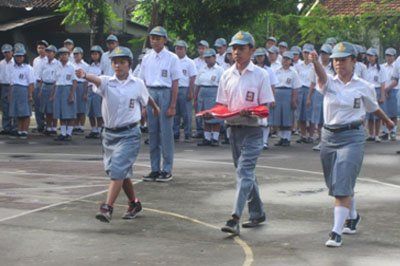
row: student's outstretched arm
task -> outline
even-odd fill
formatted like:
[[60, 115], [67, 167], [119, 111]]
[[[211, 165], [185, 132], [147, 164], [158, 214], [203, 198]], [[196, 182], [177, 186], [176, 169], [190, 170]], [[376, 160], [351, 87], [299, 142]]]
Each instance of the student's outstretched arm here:
[[93, 74], [88, 74], [82, 69], [77, 69], [75, 73], [78, 78], [82, 78], [86, 79], [86, 81], [93, 83], [98, 87], [100, 87], [101, 83], [101, 79], [97, 76]]

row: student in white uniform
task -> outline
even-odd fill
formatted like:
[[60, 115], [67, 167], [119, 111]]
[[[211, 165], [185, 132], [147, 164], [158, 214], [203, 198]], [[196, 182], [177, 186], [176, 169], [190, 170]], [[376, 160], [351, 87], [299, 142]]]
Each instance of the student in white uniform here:
[[247, 32], [240, 31], [232, 37], [231, 44], [233, 47], [233, 54], [235, 61], [235, 65], [223, 73], [218, 89], [217, 103], [225, 106], [232, 111], [241, 110], [241, 116], [237, 118], [233, 118], [226, 121], [231, 126], [231, 144], [233, 159], [236, 170], [237, 178], [237, 182], [234, 207], [231, 217], [221, 229], [224, 232], [230, 233], [235, 235], [239, 234], [239, 222], [246, 204], [248, 205], [250, 217], [248, 222], [243, 223], [242, 227], [249, 228], [255, 227], [266, 220], [266, 216], [263, 207], [254, 171], [256, 166], [257, 160], [262, 150], [263, 135], [257, 118], [251, 117], [249, 112], [242, 110], [245, 108], [268, 104], [274, 101], [273, 95], [269, 81], [268, 72], [256, 66], [251, 62], [251, 58], [254, 51], [255, 42], [253, 36]]
[[269, 60], [271, 65], [269, 66], [271, 67], [274, 72], [282, 66], [279, 60], [278, 59], [279, 52], [279, 48], [275, 46], [270, 47], [272, 48], [267, 49], [268, 55]]
[[[384, 69], [381, 68], [378, 61], [378, 50], [374, 48], [369, 48], [366, 53], [368, 61], [367, 70], [364, 79], [374, 85], [377, 99], [381, 109], [385, 101], [385, 76]], [[367, 141], [374, 141], [379, 143], [381, 140], [379, 136], [381, 125], [381, 121], [379, 117], [369, 112], [367, 116], [368, 122], [369, 138], [368, 136]]]
[[372, 112], [381, 118], [390, 130], [395, 125], [378, 106], [374, 86], [354, 74], [354, 67], [356, 60], [356, 52], [354, 46], [347, 42], [341, 42], [334, 47], [332, 54], [334, 68], [337, 75], [333, 76], [327, 75], [324, 69], [319, 62], [317, 53], [312, 52], [310, 56], [315, 68], [317, 76], [318, 89], [324, 96], [324, 127], [322, 133], [322, 142], [320, 155], [326, 184], [329, 190], [329, 195], [335, 197], [334, 222], [329, 238], [325, 245], [329, 247], [339, 247], [342, 243], [342, 234], [355, 234], [359, 223], [361, 219], [355, 207], [354, 191], [355, 183], [360, 171], [363, 159], [365, 142], [365, 134], [363, 123], [367, 112]]
[[[76, 95], [77, 115], [77, 119], [76, 119], [73, 131], [75, 133], [84, 133], [84, 127], [86, 119], [86, 115], [88, 107], [88, 83], [83, 79], [78, 78], [77, 81]], [[75, 70], [80, 69], [84, 69], [85, 72], [88, 72], [89, 66], [83, 59], [83, 49], [80, 47], [75, 47], [73, 51], [74, 61], [72, 64]]]
[[1, 49], [4, 57], [0, 62], [0, 80], [1, 88], [2, 124], [2, 128], [1, 135], [16, 135], [16, 124], [14, 119], [9, 116], [9, 110], [10, 112], [9, 106], [10, 102], [9, 98], [10, 84], [11, 83], [10, 78], [11, 72], [15, 62], [13, 56], [13, 47], [9, 44], [3, 44]]
[[[199, 110], [202, 111], [207, 110], [215, 106], [216, 102], [216, 98], [218, 89], [218, 85], [221, 77], [224, 72], [224, 69], [216, 63], [216, 53], [214, 49], [209, 49], [204, 52], [204, 57], [206, 61], [207, 66], [200, 70], [197, 77], [195, 81], [196, 89], [195, 97], [199, 106]], [[212, 119], [204, 119], [204, 139], [196, 145], [200, 146], [219, 146], [219, 139], [220, 129], [222, 121], [213, 117]]]
[[133, 166], [139, 153], [141, 138], [141, 134], [139, 126], [141, 115], [141, 107], [145, 106], [149, 103], [152, 107], [155, 115], [158, 115], [159, 109], [149, 95], [148, 91], [144, 83], [141, 79], [133, 77], [130, 73], [133, 58], [132, 53], [127, 47], [116, 47], [109, 55], [112, 61], [112, 66], [115, 74], [112, 77], [103, 75], [100, 77], [94, 74], [87, 74], [84, 70], [80, 69], [76, 71], [78, 78], [83, 78], [95, 85], [92, 87], [94, 92], [103, 98], [102, 111], [105, 128], [102, 134], [103, 156], [104, 167], [106, 174], [110, 177], [110, 181], [106, 201], [100, 206], [100, 210], [95, 216], [99, 221], [108, 223], [112, 220], [113, 206], [122, 188], [123, 189], [129, 201], [127, 210], [122, 218], [125, 219], [134, 219], [142, 209], [141, 202], [136, 196], [133, 187], [131, 179], [133, 175]]
[[108, 51], [102, 54], [101, 60], [100, 64], [101, 64], [102, 75], [112, 76], [115, 74], [111, 65], [111, 61], [109, 57], [109, 55], [119, 44], [118, 38], [115, 35], [111, 34], [106, 39], [106, 44]]
[[22, 139], [26, 139], [28, 136], [28, 132], [30, 120], [31, 112], [31, 106], [33, 102], [33, 96], [35, 79], [33, 70], [31, 66], [27, 63], [26, 56], [26, 52], [25, 48], [21, 47], [17, 47], [14, 52], [14, 57], [15, 63], [10, 73], [10, 92], [9, 96], [10, 102], [10, 117], [17, 119], [17, 136]]
[[151, 171], [148, 175], [144, 177], [145, 181], [167, 182], [172, 180], [172, 176], [174, 152], [173, 119], [176, 113], [176, 105], [179, 81], [182, 77], [182, 70], [177, 55], [167, 50], [166, 45], [168, 36], [166, 31], [162, 26], [157, 26], [150, 31], [150, 43], [152, 47], [152, 51], [143, 58], [140, 71], [140, 78], [142, 78], [149, 90], [150, 95], [160, 108], [160, 115], [156, 117], [151, 109], [147, 107], [147, 115], [148, 119]]
[[227, 41], [223, 38], [219, 38], [215, 41], [214, 46], [216, 49], [217, 54], [216, 57], [216, 62], [222, 67], [224, 67], [225, 63], [225, 56], [227, 48]]
[[299, 64], [303, 62], [300, 57], [301, 53], [301, 48], [298, 46], [295, 46], [291, 47], [290, 51], [293, 55], [293, 66], [295, 67]]
[[176, 107], [176, 114], [174, 120], [174, 139], [179, 141], [180, 133], [180, 125], [182, 120], [184, 127], [184, 138], [186, 142], [190, 141], [191, 137], [192, 127], [192, 115], [193, 105], [192, 103], [194, 96], [195, 78], [196, 80], [197, 70], [194, 61], [187, 56], [186, 53], [188, 46], [186, 42], [182, 40], [178, 40], [175, 44], [175, 52], [179, 58], [179, 61], [181, 65], [182, 73], [182, 77], [179, 81], [179, 88]]
[[[278, 83], [277, 77], [276, 77], [275, 73], [270, 66], [270, 63], [268, 57], [266, 56], [266, 52], [264, 48], [257, 48], [254, 53], [255, 61], [254, 59], [254, 64], [266, 70], [267, 70], [269, 76], [271, 87], [273, 92], [275, 92], [275, 87]], [[268, 141], [270, 130], [270, 126], [272, 126], [268, 124], [268, 119], [266, 118], [262, 118], [264, 119], [260, 119], [260, 124], [262, 128], [263, 132], [263, 149], [266, 150], [269, 148]], [[273, 110], [274, 106], [272, 105], [268, 107], [270, 108], [270, 114], [272, 113], [271, 110]]]
[[65, 48], [67, 48], [69, 52], [69, 60], [71, 63], [74, 62], [74, 58], [73, 54], [74, 44], [73, 40], [72, 40], [68, 38], [69, 39], [66, 39], [63, 43]]
[[301, 136], [297, 143], [313, 143], [313, 136], [314, 130], [311, 125], [312, 103], [313, 96], [315, 85], [315, 74], [313, 66], [309, 59], [309, 53], [315, 50], [313, 44], [304, 44], [302, 53], [304, 61], [296, 66], [295, 68], [299, 75], [300, 81], [302, 85], [298, 92], [297, 117], [298, 124], [300, 131]]
[[395, 59], [396, 61], [396, 50], [393, 48], [389, 48], [385, 50], [385, 55], [386, 63], [382, 64], [381, 67], [384, 71], [385, 75], [385, 96], [386, 94], [385, 108], [384, 109], [387, 114], [396, 126], [390, 132], [386, 132], [381, 138], [385, 140], [389, 139], [392, 141], [396, 140], [397, 131], [397, 127], [398, 105], [397, 101], [399, 86], [391, 86], [392, 82], [392, 78], [396, 67]]
[[277, 45], [277, 39], [275, 37], [271, 36], [267, 38], [265, 45], [265, 47], [267, 50], [271, 48], [272, 47]]
[[39, 71], [40, 89], [39, 95], [40, 97], [40, 111], [45, 115], [46, 123], [46, 128], [44, 132], [45, 135], [57, 135], [57, 120], [53, 116], [54, 109], [54, 104], [52, 96], [54, 92], [56, 84], [57, 74], [60, 68], [60, 62], [56, 58], [57, 49], [54, 45], [50, 45], [45, 49], [46, 55], [46, 60], [41, 66], [40, 73]]
[[226, 70], [230, 68], [234, 63], [232, 52], [232, 47], [228, 47], [227, 51], [225, 55], [225, 66], [224, 70]]
[[140, 75], [140, 68], [142, 60], [145, 54], [140, 54], [138, 57], [138, 62], [132, 73], [134, 77], [139, 77]]
[[288, 46], [287, 42], [283, 41], [282, 41], [280, 42], [279, 42], [278, 46], [279, 50], [279, 54], [278, 59], [282, 64], [282, 57], [284, 52], [288, 51]]
[[[92, 83], [88, 83], [88, 115], [90, 122], [91, 128], [91, 132], [84, 138], [91, 139], [96, 139], [100, 138], [101, 129], [103, 128], [103, 121], [101, 111], [102, 100], [101, 96], [94, 92], [96, 88], [92, 87], [96, 85]], [[88, 68], [87, 73], [97, 76], [101, 76], [101, 67], [100, 62], [103, 51], [99, 44], [91, 47], [90, 53], [91, 57], [91, 62]]]
[[49, 46], [48, 42], [44, 40], [42, 40], [37, 42], [36, 48], [38, 55], [33, 61], [32, 65], [35, 76], [35, 80], [36, 80], [35, 84], [34, 93], [34, 100], [35, 118], [38, 132], [43, 132], [45, 128], [45, 124], [44, 115], [41, 111], [39, 92], [40, 92], [40, 79], [39, 75], [41, 68], [41, 64], [47, 61], [45, 48]]
[[355, 49], [357, 53], [357, 61], [355, 65], [355, 74], [361, 78], [365, 79], [366, 77], [367, 68], [365, 63], [366, 59], [366, 55], [365, 54], [366, 52], [364, 47], [360, 45], [355, 45]]

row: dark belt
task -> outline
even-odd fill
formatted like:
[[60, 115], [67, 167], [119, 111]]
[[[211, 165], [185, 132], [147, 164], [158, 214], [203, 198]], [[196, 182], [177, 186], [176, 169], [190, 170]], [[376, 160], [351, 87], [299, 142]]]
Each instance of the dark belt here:
[[1, 86], [10, 86], [10, 84], [2, 83]]
[[149, 89], [159, 89], [157, 90], [166, 89], [172, 89], [170, 87], [164, 86], [148, 86]]
[[50, 83], [52, 82], [43, 82], [43, 84], [48, 85], [54, 85], [55, 83], [56, 82]]
[[277, 87], [274, 89], [285, 90], [292, 90], [292, 88], [288, 87], [283, 87], [285, 86], [281, 87]]
[[128, 130], [136, 127], [138, 124], [136, 121], [135, 123], [125, 126], [121, 127], [109, 128], [105, 128], [105, 130], [111, 132], [116, 133]]
[[330, 127], [326, 125], [323, 126], [323, 128], [331, 132], [335, 133], [344, 132], [344, 131], [360, 129], [360, 127], [364, 124], [361, 122], [353, 122], [355, 123], [350, 123], [350, 124], [337, 127]]

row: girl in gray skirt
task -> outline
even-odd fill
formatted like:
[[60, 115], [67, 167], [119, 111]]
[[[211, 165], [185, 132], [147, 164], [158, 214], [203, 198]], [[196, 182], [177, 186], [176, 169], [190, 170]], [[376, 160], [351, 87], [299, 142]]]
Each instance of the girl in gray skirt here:
[[386, 125], [388, 129], [392, 129], [394, 124], [381, 109], [377, 101], [374, 85], [354, 75], [354, 66], [356, 62], [356, 52], [354, 46], [347, 42], [341, 42], [334, 47], [331, 56], [336, 76], [328, 76], [318, 60], [318, 54], [314, 51], [309, 54], [314, 66], [317, 77], [317, 90], [324, 95], [324, 125], [322, 130], [321, 151], [321, 160], [326, 184], [329, 190], [329, 195], [335, 197], [334, 218], [334, 224], [328, 240], [325, 245], [329, 247], [339, 247], [342, 243], [341, 234], [354, 234], [361, 219], [355, 208], [354, 190], [356, 179], [359, 174], [363, 160], [365, 141], [363, 122], [367, 112], [372, 113], [380, 118]]

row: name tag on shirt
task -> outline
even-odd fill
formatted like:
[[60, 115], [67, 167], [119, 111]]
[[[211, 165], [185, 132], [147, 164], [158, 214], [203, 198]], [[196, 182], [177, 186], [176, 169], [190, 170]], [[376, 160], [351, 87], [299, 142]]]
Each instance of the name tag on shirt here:
[[134, 109], [135, 103], [134, 102], [135, 100], [134, 99], [130, 99], [129, 106], [129, 108]]
[[377, 82], [378, 82], [378, 76], [374, 76], [374, 81]]
[[162, 77], [164, 77], [164, 78], [168, 77], [168, 70], [162, 70], [162, 74], [161, 72]]
[[187, 72], [187, 70], [185, 69], [183, 69], [183, 75], [186, 76]]
[[291, 78], [287, 78], [286, 83], [288, 85], [290, 85], [292, 81], [292, 79]]
[[20, 78], [21, 80], [24, 79], [24, 74], [21, 73], [19, 76], [19, 80]]
[[254, 100], [255, 93], [250, 91], [249, 90], [246, 94], [246, 101], [248, 101], [253, 102]]
[[215, 81], [216, 80], [216, 76], [212, 76], [211, 79], [211, 81]]
[[354, 101], [353, 108], [357, 109], [361, 108], [361, 98], [355, 98]]
[[71, 77], [73, 77], [69, 74], [66, 75], [66, 80], [69, 80], [67, 81], [71, 80]]

